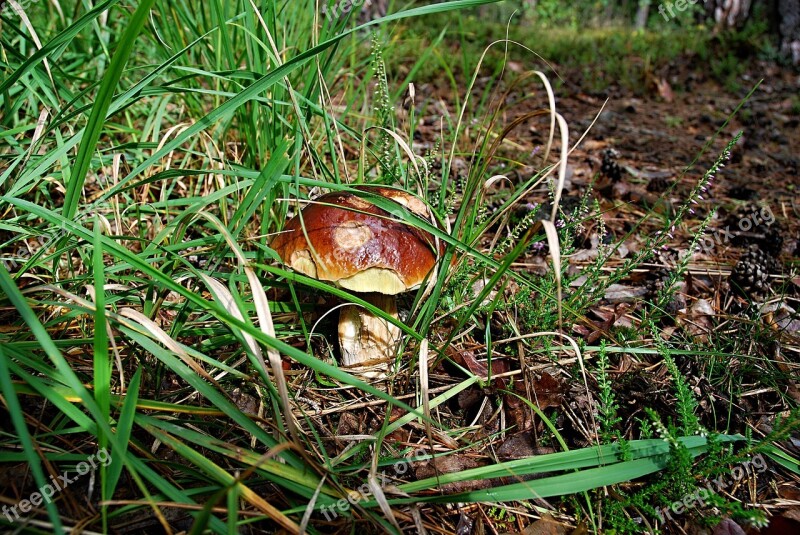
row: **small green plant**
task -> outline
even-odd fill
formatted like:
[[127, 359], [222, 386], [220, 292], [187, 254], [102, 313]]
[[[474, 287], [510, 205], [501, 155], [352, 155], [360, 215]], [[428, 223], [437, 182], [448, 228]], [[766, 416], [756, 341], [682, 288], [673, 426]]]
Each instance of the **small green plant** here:
[[623, 442], [624, 438], [619, 429], [622, 419], [618, 414], [619, 407], [613, 389], [613, 385], [608, 375], [609, 361], [605, 341], [602, 341], [600, 347], [597, 358], [597, 380], [599, 388], [599, 405], [598, 423], [600, 427], [600, 434], [601, 440], [605, 443], [609, 443], [615, 441]]
[[792, 99], [791, 104], [791, 114], [794, 115], [800, 115], [800, 96], [795, 95]]
[[516, 516], [508, 511], [506, 508], [501, 508], [493, 506], [487, 511], [487, 516], [494, 521], [495, 525], [501, 530], [505, 530], [513, 527], [516, 521]]
[[381, 171], [381, 182], [391, 184], [399, 179], [398, 172], [399, 159], [396, 144], [390, 133], [395, 131], [396, 123], [395, 110], [392, 104], [389, 89], [385, 62], [383, 56], [383, 45], [375, 33], [372, 38], [372, 75], [375, 91], [373, 95], [373, 120], [377, 130], [375, 149]]
[[684, 434], [693, 435], [705, 431], [700, 424], [697, 415], [698, 404], [691, 389], [676, 364], [659, 335], [654, 329], [654, 337], [659, 353], [663, 360], [665, 365], [671, 376], [675, 386], [676, 402], [676, 407], [678, 414], [678, 429]]
[[670, 128], [676, 128], [681, 126], [683, 122], [683, 118], [678, 116], [671, 116], [667, 115], [664, 119], [666, 125]]

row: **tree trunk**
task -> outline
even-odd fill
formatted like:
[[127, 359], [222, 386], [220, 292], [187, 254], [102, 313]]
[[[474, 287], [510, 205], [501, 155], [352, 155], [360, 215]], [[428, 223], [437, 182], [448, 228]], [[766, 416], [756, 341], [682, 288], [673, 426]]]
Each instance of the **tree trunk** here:
[[359, 13], [359, 23], [363, 23], [386, 16], [388, 9], [388, 0], [364, 0], [362, 6], [361, 10]]
[[713, 0], [706, 3], [706, 9], [709, 14], [715, 21], [716, 27], [720, 29], [727, 29], [739, 27], [748, 19], [751, 8], [751, 0]]
[[781, 41], [780, 46], [781, 52], [789, 57], [794, 65], [800, 65], [800, 0], [778, 0], [778, 11], [780, 19], [779, 26], [779, 32]]
[[651, 4], [650, 0], [640, 0], [636, 15], [635, 22], [635, 29], [638, 30], [644, 29], [646, 26], [649, 14]]
[[[770, 0], [763, 9], [769, 17], [771, 29], [774, 33], [781, 53], [791, 59], [793, 65], [800, 65], [800, 0]], [[717, 30], [727, 30], [740, 27], [749, 18], [753, 5], [752, 0], [709, 0], [706, 4], [707, 15], [715, 20]]]

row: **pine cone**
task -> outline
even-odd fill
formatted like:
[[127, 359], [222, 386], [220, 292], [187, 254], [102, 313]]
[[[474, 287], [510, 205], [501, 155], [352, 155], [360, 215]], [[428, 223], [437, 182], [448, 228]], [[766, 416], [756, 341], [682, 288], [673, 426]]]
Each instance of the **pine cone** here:
[[654, 251], [652, 261], [657, 267], [647, 273], [645, 277], [645, 287], [647, 291], [644, 297], [648, 300], [653, 300], [657, 295], [666, 285], [673, 274], [679, 258], [678, 252], [671, 248], [666, 249], [658, 249]]
[[662, 291], [668, 282], [672, 275], [672, 270], [665, 268], [657, 268], [654, 270], [647, 273], [645, 284], [645, 288], [647, 292], [644, 297], [648, 300], [654, 300], [660, 291]]
[[612, 148], [608, 148], [602, 151], [602, 160], [600, 172], [601, 175], [608, 178], [613, 182], [618, 182], [622, 177], [621, 169], [617, 161], [620, 155], [619, 151]]
[[732, 271], [729, 282], [732, 290], [736, 293], [745, 297], [764, 296], [770, 288], [769, 275], [778, 271], [779, 267], [777, 260], [757, 246], [751, 245], [746, 252], [742, 255]]
[[658, 176], [651, 179], [646, 186], [646, 190], [649, 192], [658, 193], [662, 193], [668, 189], [672, 185], [672, 181], [666, 177], [662, 176]]
[[731, 198], [739, 200], [743, 200], [747, 201], [754, 200], [758, 197], [758, 193], [754, 190], [746, 186], [735, 186], [730, 189], [728, 194]]

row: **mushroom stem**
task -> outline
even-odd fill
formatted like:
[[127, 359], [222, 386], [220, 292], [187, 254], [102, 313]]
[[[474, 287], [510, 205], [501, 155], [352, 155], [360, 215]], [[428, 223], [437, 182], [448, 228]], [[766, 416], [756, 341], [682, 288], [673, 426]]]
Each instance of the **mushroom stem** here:
[[[393, 359], [399, 342], [401, 338], [401, 330], [395, 325], [382, 318], [376, 316], [360, 306], [354, 305], [348, 305], [341, 309], [338, 329], [340, 346], [342, 355], [342, 364], [346, 367], [370, 364], [376, 361], [385, 361]], [[398, 318], [395, 296], [372, 292], [360, 294], [363, 299], [377, 307], [393, 317]]]

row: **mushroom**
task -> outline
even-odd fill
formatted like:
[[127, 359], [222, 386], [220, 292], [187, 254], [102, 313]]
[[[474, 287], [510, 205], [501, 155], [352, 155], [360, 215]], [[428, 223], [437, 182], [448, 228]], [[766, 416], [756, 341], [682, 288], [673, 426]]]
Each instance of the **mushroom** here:
[[[430, 234], [407, 224], [367, 200], [349, 192], [334, 192], [320, 196], [287, 223], [285, 230], [272, 240], [271, 245], [285, 263], [295, 270], [315, 279], [329, 281], [353, 292], [394, 318], [398, 318], [396, 295], [419, 287], [437, 262], [437, 240]], [[338, 330], [343, 365], [347, 367], [371, 365], [394, 358], [402, 331], [395, 325], [356, 305], [345, 305], [340, 312]], [[408, 192], [380, 186], [355, 186], [359, 190], [381, 196], [403, 206], [427, 221], [432, 219], [430, 210], [422, 200]]]

